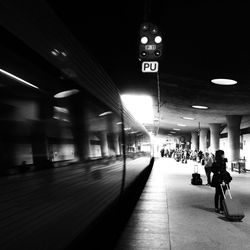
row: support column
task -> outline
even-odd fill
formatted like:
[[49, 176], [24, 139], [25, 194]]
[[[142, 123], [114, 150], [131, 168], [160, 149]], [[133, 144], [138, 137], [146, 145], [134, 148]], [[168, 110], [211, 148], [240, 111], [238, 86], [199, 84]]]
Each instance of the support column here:
[[85, 161], [89, 159], [90, 157], [90, 142], [89, 138], [90, 132], [88, 117], [88, 108], [87, 97], [83, 98], [80, 94], [76, 96], [72, 96], [70, 106], [70, 112], [72, 123], [72, 131], [74, 136], [74, 140], [76, 152], [76, 154], [80, 161]]
[[107, 133], [108, 132], [105, 131], [101, 132], [100, 136], [101, 142], [101, 149], [102, 157], [110, 156], [109, 155], [109, 151], [108, 142]]
[[48, 143], [46, 134], [45, 129], [45, 122], [41, 121], [34, 121], [32, 124], [32, 137], [31, 135], [32, 141], [32, 148], [33, 158], [33, 162], [36, 168], [36, 169], [40, 169], [48, 167], [49, 162], [48, 161]]
[[215, 123], [211, 123], [209, 124], [210, 132], [210, 149], [211, 153], [215, 154], [216, 151], [219, 150], [220, 131], [221, 124]]
[[204, 154], [207, 150], [207, 135], [208, 129], [204, 128], [203, 127], [200, 131], [199, 144], [199, 150], [203, 152]]
[[191, 135], [191, 150], [194, 150], [192, 151], [198, 150], [199, 147], [198, 142], [198, 133], [196, 132], [192, 132]]
[[120, 155], [120, 151], [119, 140], [119, 134], [115, 134], [114, 137], [114, 141], [115, 153], [116, 155]]
[[234, 161], [238, 161], [240, 157], [240, 132], [241, 116], [235, 115], [229, 115], [231, 116], [226, 116], [228, 129], [228, 147], [229, 151], [227, 156], [226, 156], [230, 162]]
[[41, 169], [50, 167], [54, 166], [53, 165], [49, 155], [49, 145], [47, 131], [47, 121], [53, 117], [53, 112], [54, 100], [49, 98], [45, 98], [45, 99], [40, 100], [38, 107], [39, 107], [38, 111], [38, 116], [39, 120], [31, 122], [31, 139], [33, 158], [33, 162], [36, 168], [37, 169]]

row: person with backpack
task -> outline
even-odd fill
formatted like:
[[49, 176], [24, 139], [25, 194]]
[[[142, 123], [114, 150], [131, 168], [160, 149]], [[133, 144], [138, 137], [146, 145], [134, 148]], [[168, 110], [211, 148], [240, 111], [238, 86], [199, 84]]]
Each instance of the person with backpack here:
[[[214, 198], [215, 208], [215, 212], [220, 213], [222, 214], [224, 209], [223, 206], [224, 195], [223, 195], [222, 191], [223, 188], [223, 192], [225, 193], [227, 189], [227, 184], [229, 188], [229, 184], [232, 180], [232, 178], [230, 174], [226, 170], [226, 161], [223, 150], [217, 150], [215, 156], [215, 161], [212, 165], [211, 170], [213, 172], [213, 176], [211, 184], [212, 187], [215, 187], [215, 194]], [[222, 185], [222, 189], [221, 189], [220, 185]], [[220, 207], [219, 209], [219, 205], [220, 203]]]

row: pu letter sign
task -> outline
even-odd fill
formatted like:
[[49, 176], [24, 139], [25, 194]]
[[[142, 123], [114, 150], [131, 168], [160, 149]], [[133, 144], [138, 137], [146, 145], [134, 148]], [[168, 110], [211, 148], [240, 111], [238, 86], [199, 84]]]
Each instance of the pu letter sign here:
[[159, 65], [157, 61], [150, 61], [146, 62], [146, 61], [142, 63], [142, 72], [145, 73], [157, 73], [158, 71]]

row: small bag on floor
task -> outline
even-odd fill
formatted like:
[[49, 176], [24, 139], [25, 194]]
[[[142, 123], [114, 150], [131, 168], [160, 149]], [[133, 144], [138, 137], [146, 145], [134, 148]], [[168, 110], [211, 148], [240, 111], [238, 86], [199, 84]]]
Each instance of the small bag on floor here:
[[194, 166], [194, 173], [192, 175], [191, 184], [194, 185], [202, 185], [202, 180], [200, 174], [198, 172], [198, 165], [196, 169]]

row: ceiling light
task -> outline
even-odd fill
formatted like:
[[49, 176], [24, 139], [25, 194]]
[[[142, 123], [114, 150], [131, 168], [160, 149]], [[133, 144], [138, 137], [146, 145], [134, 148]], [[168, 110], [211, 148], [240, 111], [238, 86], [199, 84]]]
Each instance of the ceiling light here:
[[196, 109], [208, 109], [208, 107], [199, 105], [193, 105], [192, 107]]
[[113, 113], [111, 112], [113, 111], [109, 111], [99, 114], [99, 116], [105, 116]]
[[61, 54], [65, 57], [68, 55], [64, 52], [61, 52]]
[[0, 69], [0, 73], [1, 73], [8, 76], [9, 77], [14, 79], [24, 84], [34, 88], [39, 89], [38, 87], [18, 77], [2, 69]]
[[226, 79], [220, 78], [222, 79], [217, 78], [219, 79], [212, 79], [211, 82], [215, 84], [222, 85], [233, 85], [237, 84], [237, 81], [230, 79]]
[[60, 107], [54, 106], [54, 109], [59, 112], [65, 113], [69, 113], [68, 109]]
[[145, 36], [144, 35], [141, 39], [141, 43], [143, 44], [147, 44], [148, 42], [148, 38]]
[[63, 91], [58, 93], [53, 96], [56, 98], [64, 98], [75, 94], [79, 92], [79, 90], [77, 89], [70, 89], [72, 90]]
[[175, 133], [177, 133], [173, 131], [169, 132], [173, 134]]
[[151, 96], [145, 95], [127, 94], [123, 94], [121, 97], [122, 101], [124, 105], [136, 120], [142, 124], [153, 124], [154, 116], [153, 104], [153, 100]]
[[132, 129], [128, 127], [123, 129], [126, 130], [126, 131]]
[[52, 55], [57, 56], [59, 54], [55, 52], [56, 51], [51, 51]]
[[182, 117], [182, 119], [189, 120], [195, 120], [195, 118], [187, 117]]
[[160, 36], [156, 36], [154, 40], [156, 41], [154, 42], [158, 44], [162, 42], [162, 37]]
[[120, 125], [122, 124], [122, 122], [118, 122], [115, 124]]
[[177, 128], [173, 128], [174, 129], [172, 130], [179, 131], [181, 130]]
[[60, 52], [56, 49], [52, 49], [54, 50], [51, 50], [51, 54], [55, 56], [58, 56]]
[[181, 124], [177, 124], [177, 126], [186, 127], [188, 125]]

